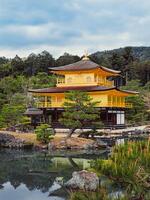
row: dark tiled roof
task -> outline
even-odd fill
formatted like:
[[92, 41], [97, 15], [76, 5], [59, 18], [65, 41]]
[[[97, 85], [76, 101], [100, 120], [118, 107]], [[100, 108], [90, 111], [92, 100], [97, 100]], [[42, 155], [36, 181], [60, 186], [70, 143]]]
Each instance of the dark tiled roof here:
[[120, 90], [119, 88], [113, 87], [97, 86], [78, 86], [78, 87], [73, 86], [71, 87], [53, 87], [49, 88], [37, 89], [30, 89], [29, 92], [36, 93], [62, 93], [75, 90], [76, 91], [83, 91], [88, 92], [92, 91], [90, 92], [95, 91], [103, 91], [112, 90], [114, 89], [118, 91], [123, 92], [130, 94], [138, 94], [138, 92], [125, 90]]
[[112, 87], [98, 86], [73, 86], [71, 87], [54, 87], [50, 88], [38, 89], [30, 89], [29, 92], [40, 93], [63, 93], [69, 91], [75, 90], [82, 91], [89, 91], [87, 92], [94, 91], [102, 91], [114, 89], [116, 87]]
[[139, 92], [127, 90], [124, 90], [116, 89], [122, 92], [125, 92], [131, 94], [139, 94]]
[[42, 115], [43, 113], [43, 111], [39, 109], [35, 108], [27, 108], [27, 109], [24, 114], [25, 115]]
[[113, 70], [99, 65], [95, 63], [90, 60], [83, 60], [79, 61], [75, 63], [63, 66], [58, 67], [48, 68], [52, 71], [73, 71], [84, 70], [88, 70], [100, 68], [105, 71], [109, 72], [110, 73], [116, 73], [114, 74], [118, 73], [117, 74], [121, 72], [119, 71]]

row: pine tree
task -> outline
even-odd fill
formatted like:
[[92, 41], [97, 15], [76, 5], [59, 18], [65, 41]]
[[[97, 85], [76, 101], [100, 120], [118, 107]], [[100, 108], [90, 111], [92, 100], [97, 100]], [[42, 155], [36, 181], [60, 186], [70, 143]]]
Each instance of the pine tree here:
[[94, 125], [94, 123], [96, 127], [98, 119], [100, 122], [100, 114], [98, 110], [96, 109], [96, 105], [101, 102], [94, 102], [90, 96], [85, 92], [77, 91], [72, 91], [68, 93], [66, 93], [64, 105], [65, 112], [64, 110], [61, 120], [60, 118], [60, 123], [64, 125], [65, 127], [70, 129], [69, 133], [67, 137], [68, 138], [72, 136], [76, 129], [81, 129], [87, 125], [92, 127], [95, 128]]

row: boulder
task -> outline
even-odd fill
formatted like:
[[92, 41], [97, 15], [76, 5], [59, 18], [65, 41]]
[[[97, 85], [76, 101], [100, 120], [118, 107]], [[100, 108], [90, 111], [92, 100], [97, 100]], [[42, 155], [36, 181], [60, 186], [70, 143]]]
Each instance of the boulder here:
[[99, 179], [97, 175], [95, 174], [97, 173], [90, 172], [85, 170], [81, 170], [83, 171], [73, 172], [72, 177], [71, 179], [64, 184], [66, 188], [71, 189], [76, 189], [90, 191], [96, 191], [98, 189], [99, 185]]
[[10, 141], [15, 140], [15, 137], [12, 135], [4, 133], [0, 133], [0, 143], [12, 142]]
[[107, 147], [107, 143], [106, 143], [100, 139], [97, 139], [95, 143], [96, 143], [98, 147], [105, 148]]
[[48, 150], [52, 150], [55, 149], [55, 145], [54, 142], [49, 142], [48, 145]]
[[84, 148], [85, 149], [103, 149], [107, 148], [107, 144], [101, 140], [99, 139], [97, 139], [97, 140], [91, 143], [85, 145]]
[[24, 148], [29, 149], [33, 147], [33, 144], [30, 142], [28, 142], [22, 139], [18, 139], [13, 136], [14, 135], [4, 133], [0, 133], [0, 147], [9, 148], [15, 148], [19, 149]]
[[63, 150], [68, 149], [84, 149], [85, 145], [88, 144], [93, 143], [93, 140], [89, 139], [74, 137], [69, 138], [67, 139], [64, 137], [55, 137], [53, 140], [52, 139], [48, 145], [48, 148], [49, 150], [54, 149], [59, 149]]

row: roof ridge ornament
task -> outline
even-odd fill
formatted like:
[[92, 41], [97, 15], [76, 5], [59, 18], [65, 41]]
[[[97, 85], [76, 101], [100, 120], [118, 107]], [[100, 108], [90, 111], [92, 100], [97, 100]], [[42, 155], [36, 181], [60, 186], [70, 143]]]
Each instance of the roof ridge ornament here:
[[87, 51], [86, 50], [82, 59], [84, 61], [90, 60], [89, 56]]

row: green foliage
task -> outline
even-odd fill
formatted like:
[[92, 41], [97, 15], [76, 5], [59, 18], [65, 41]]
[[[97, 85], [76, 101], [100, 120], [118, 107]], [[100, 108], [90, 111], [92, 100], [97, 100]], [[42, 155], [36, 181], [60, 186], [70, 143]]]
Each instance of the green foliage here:
[[102, 174], [109, 178], [114, 184], [118, 184], [118, 185], [123, 187], [130, 195], [130, 196], [129, 200], [131, 197], [136, 197], [137, 199], [148, 200], [150, 193], [149, 195], [150, 186], [149, 182], [150, 166], [150, 146], [149, 139], [148, 141], [132, 142], [125, 143], [124, 145], [116, 146], [114, 148], [111, 157], [107, 160], [98, 160], [93, 163], [93, 167], [97, 172]]
[[126, 90], [136, 91], [139, 92], [137, 91], [141, 92], [142, 88], [141, 84], [139, 79], [134, 79], [132, 80], [127, 82], [126, 86], [121, 87], [121, 89]]
[[73, 55], [66, 53], [63, 54], [63, 55], [59, 57], [56, 61], [56, 65], [59, 66], [61, 66], [76, 62], [80, 60], [80, 57], [78, 56]]
[[6, 98], [3, 104], [2, 105], [0, 113], [0, 127], [7, 127], [16, 125], [22, 123], [24, 121], [24, 117], [23, 113], [24, 113], [26, 108], [27, 98], [26, 96], [20, 93], [13, 93], [15, 94], [8, 97], [10, 98]]
[[72, 192], [70, 196], [70, 199], [68, 200], [128, 200], [130, 199], [126, 196], [122, 196], [118, 197], [120, 196], [113, 197], [109, 196], [109, 195], [106, 189], [104, 188], [100, 188], [98, 191], [94, 192], [82, 191]]
[[17, 105], [5, 104], [2, 108], [0, 116], [0, 126], [2, 127], [6, 127], [13, 126], [17, 124], [21, 123], [23, 116], [24, 111], [25, 113], [25, 107], [22, 105]]
[[12, 72], [11, 74], [15, 75], [13, 76], [22, 75], [25, 67], [24, 64], [23, 60], [17, 55], [11, 60], [11, 64]]
[[48, 144], [50, 140], [53, 139], [54, 132], [52, 128], [51, 129], [50, 125], [46, 124], [42, 124], [38, 126], [37, 126], [35, 130], [35, 132], [37, 136], [37, 140], [42, 142], [43, 143], [47, 144], [47, 142]]
[[136, 124], [137, 126], [139, 122], [139, 125], [144, 123], [145, 121], [146, 123], [147, 117], [147, 112], [146, 112], [147, 110], [143, 96], [139, 95], [140, 96], [135, 96], [127, 97], [126, 100], [127, 103], [132, 103], [133, 107], [129, 109], [126, 113], [126, 118], [128, 123], [131, 124]]
[[148, 82], [147, 85], [144, 87], [142, 87], [140, 81], [136, 79], [128, 82], [126, 86], [121, 87], [121, 89], [125, 90], [138, 91], [139, 93], [138, 95], [134, 96], [130, 96], [126, 98], [126, 102], [128, 103], [132, 103], [133, 107], [129, 109], [126, 113], [126, 117], [128, 125], [129, 124], [136, 124], [137, 126], [139, 122], [139, 125], [145, 123], [148, 119], [148, 117], [147, 110], [150, 105], [148, 104], [149, 100], [149, 95], [150, 93], [148, 89]]
[[[0, 125], [1, 127], [5, 127], [13, 125], [20, 123], [23, 117], [23, 112], [25, 111], [25, 107], [28, 105], [31, 100], [27, 97], [27, 92], [29, 87], [32, 88], [48, 87], [56, 85], [55, 84], [56, 80], [55, 76], [48, 76], [47, 73], [42, 73], [42, 72], [29, 79], [23, 76], [16, 76], [15, 78], [12, 76], [7, 76], [0, 80]], [[11, 116], [12, 118], [12, 123], [11, 120]], [[12, 113], [11, 111], [12, 108]]]
[[0, 64], [0, 78], [4, 78], [4, 77], [9, 75], [12, 71], [12, 67], [10, 62], [8, 62], [6, 63]]
[[18, 93], [22, 93], [26, 90], [27, 86], [27, 79], [26, 81], [25, 77], [21, 76], [19, 76], [15, 78], [13, 76], [9, 76], [4, 78], [0, 81], [0, 89], [2, 92], [2, 93], [6, 95], [6, 99], [7, 97], [9, 98], [13, 95], [11, 94]]
[[[56, 82], [56, 77], [52, 75], [48, 75], [48, 68], [51, 67], [60, 66], [76, 62], [80, 60], [80, 56], [73, 55], [66, 53], [55, 60], [51, 54], [46, 51], [44, 51], [39, 54], [31, 54], [26, 58], [23, 59], [16, 55], [13, 59], [8, 59], [4, 57], [0, 57], [0, 113], [4, 106], [9, 104], [18, 105], [23, 105], [27, 104], [29, 100], [25, 98], [24, 103], [21, 99], [21, 95], [23, 99], [27, 94], [28, 88], [45, 88], [55, 86]], [[140, 99], [134, 100], [129, 98], [129, 102], [133, 102], [139, 104], [129, 111], [127, 117], [127, 118], [132, 125], [136, 120], [141, 121], [140, 118], [141, 116], [143, 122], [147, 120], [147, 114], [145, 114], [145, 106], [139, 109], [140, 105], [139, 101], [141, 100], [141, 104], [143, 104], [143, 99], [147, 110], [150, 110], [150, 61], [141, 61], [134, 57], [134, 48], [126, 47], [113, 52], [106, 51], [101, 53], [97, 53], [90, 55], [91, 60], [101, 65], [112, 68], [117, 70], [121, 70], [122, 76], [118, 81], [119, 84], [125, 84], [124, 89], [139, 91], [142, 96], [140, 94]], [[75, 124], [81, 127], [81, 122], [80, 124], [78, 119]], [[72, 123], [69, 125], [70, 121], [66, 123], [71, 127]], [[18, 94], [20, 97], [17, 98]], [[141, 113], [138, 112], [141, 111]]]
[[148, 81], [143, 88], [145, 91], [150, 91], [150, 81]]
[[68, 200], [109, 200], [108, 195], [107, 195], [105, 190], [103, 189], [98, 190], [100, 191], [94, 192], [87, 192], [89, 191], [83, 192], [85, 191], [75, 192], [71, 193], [70, 199]]
[[51, 76], [44, 72], [42, 72], [38, 73], [36, 76], [32, 76], [29, 80], [29, 87], [32, 88], [36, 89], [37, 88], [41, 88], [54, 87], [56, 84], [56, 77], [55, 75], [51, 75]]
[[9, 101], [10, 104], [13, 105], [22, 105], [26, 106], [27, 104], [28, 99], [26, 95], [21, 93], [14, 93], [16, 94], [12, 95]]
[[[94, 126], [95, 121], [101, 120], [99, 118], [99, 111], [94, 107], [100, 102], [96, 102], [92, 101], [92, 99], [87, 93], [79, 91], [73, 91], [66, 93], [64, 106], [65, 112], [63, 112], [63, 115], [61, 119], [60, 118], [60, 123], [62, 123], [66, 127], [72, 130], [72, 131], [71, 135], [77, 128], [82, 128], [85, 126], [92, 125]], [[96, 127], [96, 124], [95, 125]]]

